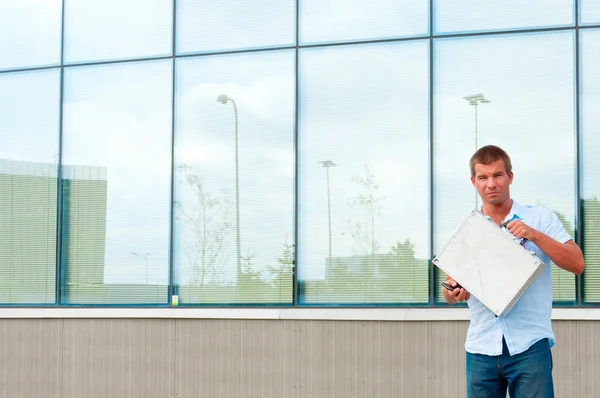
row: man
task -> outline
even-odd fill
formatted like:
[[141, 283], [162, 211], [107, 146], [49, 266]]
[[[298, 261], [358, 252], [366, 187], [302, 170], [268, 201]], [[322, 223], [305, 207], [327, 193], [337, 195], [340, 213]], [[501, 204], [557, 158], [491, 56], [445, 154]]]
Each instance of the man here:
[[[538, 206], [523, 206], [511, 198], [510, 189], [513, 179], [511, 160], [506, 152], [499, 147], [490, 145], [481, 148], [470, 158], [471, 181], [483, 201], [481, 211], [499, 225], [506, 221], [514, 219], [505, 226], [515, 237], [523, 239], [527, 250], [534, 252], [547, 266], [514, 306], [508, 314], [498, 317], [478, 300], [462, 288], [456, 288], [451, 291], [443, 289], [444, 298], [450, 304], [467, 301], [470, 315], [470, 322], [465, 343], [466, 355], [467, 398], [483, 398], [506, 397], [507, 390], [512, 398], [533, 397], [540, 398], [553, 397], [552, 364], [551, 348], [555, 343], [551, 322], [552, 301], [551, 262], [561, 268], [578, 275], [584, 271], [584, 261], [582, 252], [565, 230], [555, 213], [549, 208]], [[445, 282], [454, 287], [458, 284], [448, 276]]]

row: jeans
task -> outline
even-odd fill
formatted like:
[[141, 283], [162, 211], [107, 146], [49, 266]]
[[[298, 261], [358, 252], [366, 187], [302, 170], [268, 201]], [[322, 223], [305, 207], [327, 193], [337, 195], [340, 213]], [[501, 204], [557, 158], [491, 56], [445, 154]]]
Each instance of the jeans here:
[[552, 374], [553, 362], [548, 340], [544, 339], [535, 343], [525, 352], [511, 356], [503, 338], [503, 353], [497, 356], [466, 353], [466, 370], [467, 398], [506, 398], [507, 390], [511, 398], [554, 398]]

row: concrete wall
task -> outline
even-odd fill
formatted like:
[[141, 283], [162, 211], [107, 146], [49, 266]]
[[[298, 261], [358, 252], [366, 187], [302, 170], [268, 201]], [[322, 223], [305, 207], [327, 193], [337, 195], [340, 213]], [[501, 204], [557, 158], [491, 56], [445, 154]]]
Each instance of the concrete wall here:
[[[161, 397], [416, 397], [465, 396], [463, 344], [467, 321], [346, 321], [288, 320], [134, 319], [1, 319], [0, 324], [0, 397], [26, 397]], [[600, 321], [554, 321], [558, 342], [554, 350], [556, 397], [592, 397], [600, 395]]]

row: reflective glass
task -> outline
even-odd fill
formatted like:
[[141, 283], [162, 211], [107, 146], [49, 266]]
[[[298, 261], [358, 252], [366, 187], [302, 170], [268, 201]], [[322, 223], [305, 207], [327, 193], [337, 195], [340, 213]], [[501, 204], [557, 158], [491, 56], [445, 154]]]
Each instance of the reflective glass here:
[[491, 0], [481, 1], [459, 0], [434, 0], [434, 32], [439, 34], [457, 32], [492, 31], [500, 30], [566, 26], [572, 26], [575, 22], [575, 13], [574, 0], [531, 0], [526, 2], [519, 0]]
[[593, 23], [600, 24], [600, 1], [596, 0], [580, 0], [580, 4], [581, 9], [580, 16], [582, 24], [591, 24]]
[[428, 34], [429, 20], [429, 2], [414, 0], [376, 0], [367, 2], [359, 0], [300, 0], [300, 42], [303, 44], [321, 42], [363, 40], [412, 36]]
[[172, 61], [142, 62], [105, 66], [70, 68], [65, 71], [63, 141], [62, 233], [61, 238], [62, 258], [61, 301], [67, 304], [164, 304], [168, 300], [171, 151]]
[[60, 71], [56, 69], [47, 71], [0, 74], [0, 246], [0, 304], [50, 304], [55, 302], [57, 199], [57, 175], [59, 120]]
[[300, 123], [298, 152], [300, 168], [299, 195], [299, 299], [301, 304], [393, 304], [426, 303], [428, 299], [429, 140], [428, 129], [429, 92], [428, 73], [428, 41], [386, 44], [346, 46], [300, 50]]
[[600, 303], [600, 181], [597, 176], [600, 171], [600, 159], [597, 155], [600, 151], [600, 92], [600, 30], [581, 31], [580, 42], [581, 64], [581, 81], [582, 151], [583, 165], [582, 186], [582, 197], [583, 245], [586, 267], [583, 280], [584, 288], [583, 296], [586, 302]]
[[254, 1], [232, 0], [222, 0], [218, 2], [189, 0], [177, 0], [177, 53], [205, 52], [291, 45], [295, 44], [295, 0], [268, 0]]
[[0, 70], [55, 65], [60, 65], [62, 0], [1, 0], [0, 5]]
[[[435, 70], [434, 199], [435, 203], [434, 250], [440, 250], [449, 238], [451, 233], [464, 219], [472, 209], [482, 205], [470, 181], [469, 160], [477, 148], [489, 144], [498, 145], [507, 151], [512, 161], [514, 176], [511, 192], [513, 199], [524, 205], [546, 205], [556, 212], [570, 234], [574, 237], [575, 170], [574, 57], [574, 32], [560, 33], [516, 35], [462, 39], [446, 39], [437, 41], [435, 47]], [[575, 301], [575, 276], [552, 265], [554, 296], [555, 301]]]
[[294, 51], [278, 51], [274, 52], [180, 59], [177, 63], [176, 109], [175, 214], [174, 270], [179, 304], [291, 304], [293, 297], [292, 279], [294, 248], [294, 86]]
[[65, 50], [64, 58], [66, 63], [113, 60], [145, 57], [170, 55], [172, 48], [172, 0], [105, 0], [99, 1], [77, 0], [65, 0]]

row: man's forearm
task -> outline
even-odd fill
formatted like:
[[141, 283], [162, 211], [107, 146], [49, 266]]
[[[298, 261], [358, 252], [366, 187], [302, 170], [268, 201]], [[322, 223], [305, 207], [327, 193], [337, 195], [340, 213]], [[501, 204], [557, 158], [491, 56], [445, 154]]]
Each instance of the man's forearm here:
[[537, 231], [535, 238], [531, 241], [542, 251], [549, 257], [551, 261], [559, 267], [580, 276], [583, 271], [585, 266], [583, 255], [579, 247], [572, 241], [567, 242], [563, 244], [553, 239], [541, 232]]

